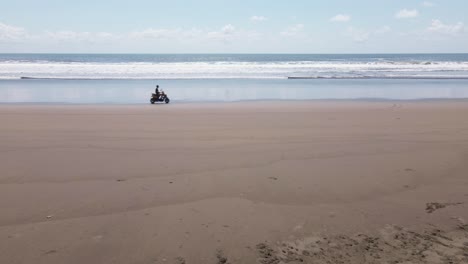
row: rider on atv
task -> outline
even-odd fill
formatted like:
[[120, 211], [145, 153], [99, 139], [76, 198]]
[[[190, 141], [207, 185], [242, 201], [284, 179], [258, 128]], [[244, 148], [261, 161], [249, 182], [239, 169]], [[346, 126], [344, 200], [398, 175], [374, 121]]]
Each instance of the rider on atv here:
[[156, 94], [156, 98], [159, 98], [160, 96], [159, 85], [156, 85], [155, 94]]
[[167, 95], [164, 91], [160, 91], [159, 89], [159, 85], [156, 85], [155, 93], [153, 93], [151, 98], [150, 99], [150, 103], [153, 104], [157, 102], [163, 102], [167, 104], [171, 101], [170, 100]]

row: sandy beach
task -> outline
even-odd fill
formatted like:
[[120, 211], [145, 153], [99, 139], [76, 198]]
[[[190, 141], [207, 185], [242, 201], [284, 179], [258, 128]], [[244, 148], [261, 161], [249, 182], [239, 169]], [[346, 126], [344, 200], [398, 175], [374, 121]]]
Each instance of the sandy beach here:
[[468, 263], [468, 102], [462, 100], [442, 101], [338, 101], [258, 102], [152, 105], [52, 105], [0, 104], [0, 263], [11, 264], [37, 263], [54, 264], [112, 263], [117, 264], [160, 264], [164, 263], [191, 264], [258, 263], [267, 264], [290, 263]]

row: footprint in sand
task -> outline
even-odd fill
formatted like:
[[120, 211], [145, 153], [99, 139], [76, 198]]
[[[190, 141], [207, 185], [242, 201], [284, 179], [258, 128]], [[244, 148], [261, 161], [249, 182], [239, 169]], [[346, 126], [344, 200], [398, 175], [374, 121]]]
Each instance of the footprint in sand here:
[[417, 231], [391, 225], [374, 234], [363, 234], [322, 236], [305, 238], [299, 240], [285, 241], [281, 245], [270, 245], [263, 243], [257, 245], [258, 263], [265, 264], [294, 263], [360, 263], [364, 264], [381, 263], [468, 263], [468, 229], [460, 228], [446, 231], [431, 227], [427, 227]]
[[443, 203], [433, 202], [431, 203], [426, 203], [426, 209], [425, 209], [427, 213], [432, 213], [436, 211], [437, 210], [442, 209], [448, 206], [454, 206], [459, 205], [464, 203], [459, 202], [455, 203]]
[[186, 264], [186, 263], [185, 259], [181, 257], [177, 257], [176, 259], [176, 263], [179, 264]]
[[42, 255], [48, 255], [57, 253], [57, 250], [50, 250], [46, 252]]
[[217, 264], [227, 264], [228, 262], [227, 256], [226, 258], [223, 252], [224, 251], [218, 250], [216, 254], [217, 260]]

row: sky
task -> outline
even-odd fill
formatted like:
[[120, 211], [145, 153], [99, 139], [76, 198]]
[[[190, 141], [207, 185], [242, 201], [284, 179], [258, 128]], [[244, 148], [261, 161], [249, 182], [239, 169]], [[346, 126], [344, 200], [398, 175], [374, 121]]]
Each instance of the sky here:
[[315, 53], [468, 53], [468, 0], [354, 0], [331, 0], [323, 1], [301, 0], [288, 1], [258, 0], [173, 0], [169, 1], [149, 0], [82, 0], [78, 1], [40, 0], [0, 0], [0, 53]]

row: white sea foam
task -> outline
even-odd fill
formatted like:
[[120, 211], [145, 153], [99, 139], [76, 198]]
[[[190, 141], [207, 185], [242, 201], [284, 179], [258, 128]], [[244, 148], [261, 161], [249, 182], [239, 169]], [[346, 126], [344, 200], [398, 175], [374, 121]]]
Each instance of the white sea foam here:
[[0, 79], [19, 79], [24, 77], [33, 78], [64, 79], [221, 79], [244, 78], [272, 79], [293, 77], [314, 78], [447, 78], [468, 78], [468, 62], [441, 62], [419, 61], [389, 61], [381, 60], [373, 62], [353, 62], [336, 60], [338, 61], [293, 61], [271, 62], [233, 62], [229, 61], [213, 62], [176, 62], [154, 63], [141, 62], [121, 63], [54, 62], [42, 61], [6, 61], [0, 62]]

